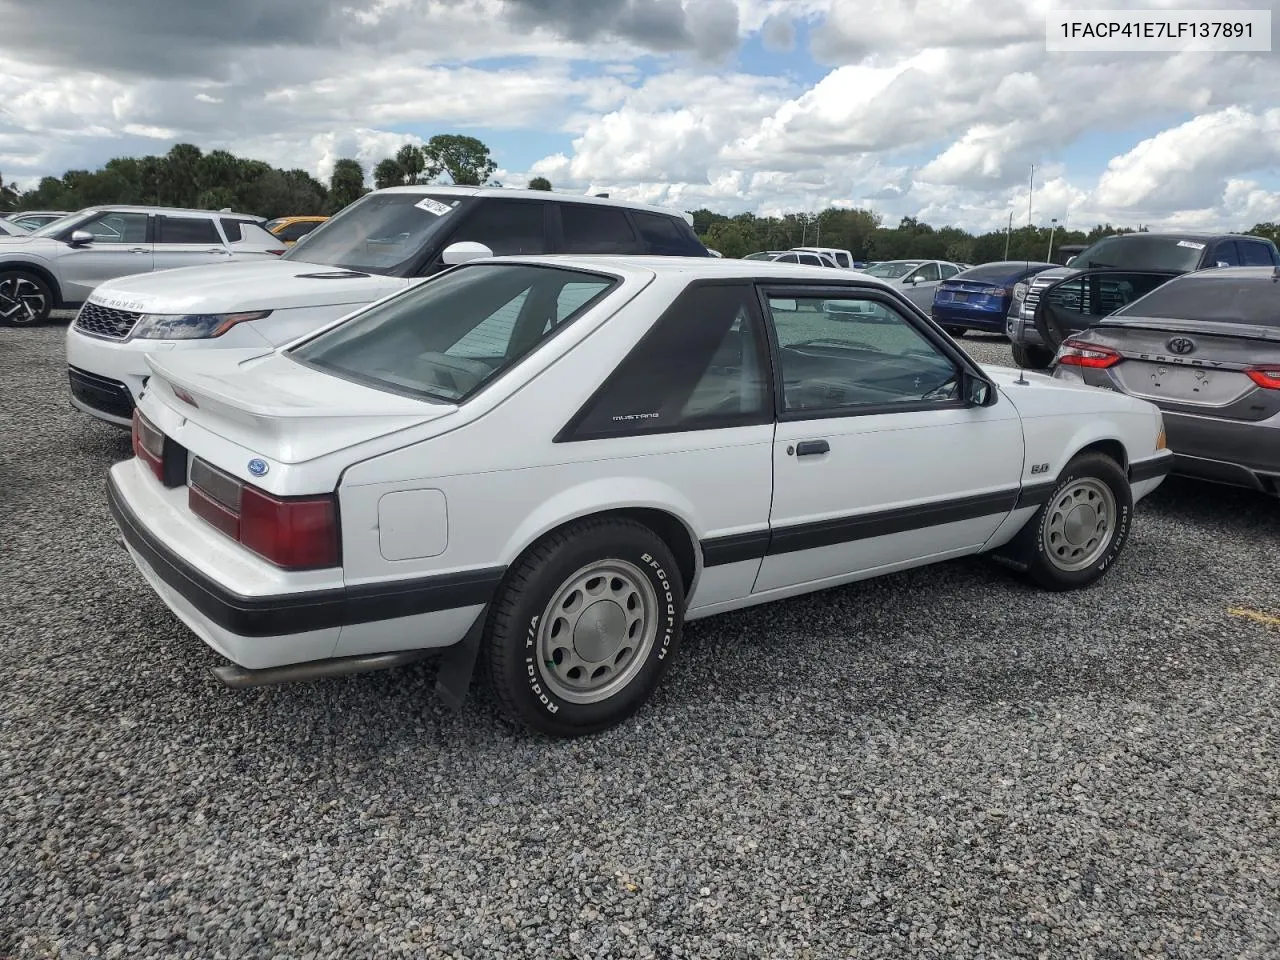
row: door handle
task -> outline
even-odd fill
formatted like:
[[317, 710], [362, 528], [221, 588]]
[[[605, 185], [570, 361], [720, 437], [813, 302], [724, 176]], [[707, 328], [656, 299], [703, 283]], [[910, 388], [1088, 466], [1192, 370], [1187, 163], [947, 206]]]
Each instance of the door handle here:
[[819, 440], [813, 440], [801, 441], [796, 444], [795, 450], [796, 456], [808, 456], [828, 453], [831, 447], [826, 439]]
[[230, 252], [225, 249], [220, 247], [218, 248], [211, 248], [205, 251], [206, 253], [215, 254], [225, 254]]
[[127, 251], [130, 253], [146, 253], [151, 252], [146, 248], [131, 248]]

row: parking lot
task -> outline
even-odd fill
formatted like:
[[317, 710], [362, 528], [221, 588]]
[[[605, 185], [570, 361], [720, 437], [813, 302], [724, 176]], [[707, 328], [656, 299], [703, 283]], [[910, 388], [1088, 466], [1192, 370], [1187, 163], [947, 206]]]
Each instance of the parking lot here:
[[[665, 685], [635, 720], [596, 738], [560, 744], [503, 727], [480, 692], [457, 716], [436, 702], [430, 662], [392, 672], [248, 691], [225, 690], [206, 671], [217, 657], [165, 609], [117, 543], [104, 501], [104, 470], [129, 454], [128, 437], [71, 410], [65, 399], [64, 326], [0, 331], [0, 384], [5, 438], [0, 448], [0, 658], [0, 957], [705, 957], [1274, 957], [1280, 949], [1280, 611], [1280, 504], [1257, 495], [1172, 479], [1139, 506], [1126, 553], [1100, 586], [1079, 594], [1044, 594], [983, 560], [958, 561], [691, 624]], [[973, 335], [960, 342], [983, 362], [1010, 363], [1004, 341]]]

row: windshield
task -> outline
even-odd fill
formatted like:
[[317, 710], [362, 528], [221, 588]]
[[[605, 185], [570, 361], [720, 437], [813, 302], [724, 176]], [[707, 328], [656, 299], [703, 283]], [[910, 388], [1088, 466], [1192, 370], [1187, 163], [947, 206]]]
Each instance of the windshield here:
[[97, 209], [86, 209], [60, 217], [32, 232], [29, 236], [38, 237], [47, 237], [58, 233], [66, 227], [89, 217], [97, 213]]
[[1129, 234], [1104, 238], [1082, 251], [1070, 265], [1072, 269], [1117, 268], [1132, 270], [1191, 271], [1197, 268], [1206, 245], [1203, 241], [1167, 236]]
[[748, 260], [771, 260], [780, 254], [772, 252], [757, 252], [745, 256], [741, 259]]
[[614, 277], [574, 270], [524, 264], [479, 264], [456, 268], [369, 309], [288, 351], [293, 359], [380, 390], [448, 402], [462, 401], [533, 351], [599, 299], [617, 282]]
[[921, 265], [921, 261], [890, 261], [876, 264], [865, 268], [862, 272], [868, 275], [879, 278], [896, 278], [904, 276]]
[[450, 227], [458, 214], [462, 197], [441, 193], [423, 193], [375, 192], [357, 201], [307, 235], [306, 241], [291, 248], [282, 259], [379, 274], [396, 275], [417, 259], [429, 242]]
[[1113, 316], [1223, 323], [1244, 324], [1280, 328], [1280, 315], [1276, 287], [1269, 274], [1264, 279], [1246, 281], [1237, 276], [1215, 276], [1216, 270], [1168, 281], [1141, 298], [1135, 300], [1116, 311]]

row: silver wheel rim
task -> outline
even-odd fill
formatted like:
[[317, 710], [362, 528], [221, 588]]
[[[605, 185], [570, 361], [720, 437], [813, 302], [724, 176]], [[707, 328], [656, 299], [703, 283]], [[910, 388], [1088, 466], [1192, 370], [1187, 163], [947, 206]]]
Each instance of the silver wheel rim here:
[[1048, 504], [1048, 516], [1043, 529], [1043, 545], [1052, 565], [1065, 572], [1075, 572], [1086, 568], [1097, 562], [1108, 548], [1115, 528], [1116, 506], [1114, 494], [1105, 483], [1091, 478], [1077, 479], [1057, 492]]
[[627, 686], [641, 670], [653, 646], [658, 628], [658, 605], [656, 589], [641, 570], [627, 561], [607, 560], [585, 566], [564, 581], [545, 608], [538, 627], [538, 658], [540, 675], [551, 693], [565, 701], [577, 704], [595, 703], [609, 698]]
[[47, 304], [46, 296], [35, 283], [25, 278], [13, 276], [0, 280], [0, 318], [10, 322], [26, 324], [38, 321], [45, 311]]

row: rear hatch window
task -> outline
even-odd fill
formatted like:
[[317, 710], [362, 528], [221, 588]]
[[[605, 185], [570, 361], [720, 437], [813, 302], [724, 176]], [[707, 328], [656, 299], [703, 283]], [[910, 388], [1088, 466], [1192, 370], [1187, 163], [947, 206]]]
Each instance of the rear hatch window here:
[[618, 281], [610, 275], [526, 264], [479, 264], [455, 269], [368, 310], [287, 352], [294, 360], [377, 389], [444, 402], [462, 402], [525, 357], [605, 295]]

